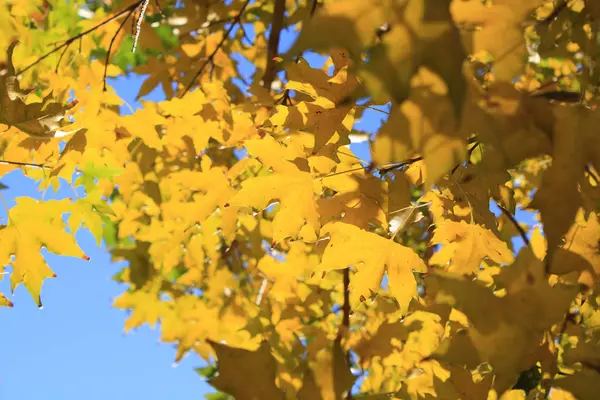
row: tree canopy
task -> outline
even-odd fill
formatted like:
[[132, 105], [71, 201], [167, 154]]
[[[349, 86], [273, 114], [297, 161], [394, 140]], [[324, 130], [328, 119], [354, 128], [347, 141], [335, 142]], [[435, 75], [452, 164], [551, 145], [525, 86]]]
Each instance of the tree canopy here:
[[[569, 399], [594, 400], [600, 397], [600, 115], [598, 91], [600, 80], [600, 3], [596, 0], [71, 0], [0, 0], [0, 177], [14, 170], [39, 183], [39, 191], [67, 184], [85, 195], [54, 200], [17, 198], [0, 230], [0, 261], [13, 289], [22, 283], [39, 306], [43, 281], [55, 277], [40, 251], [87, 259], [73, 235], [85, 228], [125, 267], [114, 279], [128, 286], [113, 306], [131, 311], [124, 329], [159, 325], [162, 342], [176, 344], [176, 361], [193, 351], [208, 363], [197, 371], [216, 389], [209, 399]], [[131, 74], [145, 76], [138, 95], [143, 107], [131, 111], [110, 84], [110, 78]], [[375, 133], [359, 131], [356, 123], [368, 112], [383, 114]], [[167, 100], [156, 102], [142, 99], [158, 87]], [[353, 143], [368, 143], [369, 156], [357, 155]], [[0, 305], [13, 306], [8, 298], [0, 294]]]

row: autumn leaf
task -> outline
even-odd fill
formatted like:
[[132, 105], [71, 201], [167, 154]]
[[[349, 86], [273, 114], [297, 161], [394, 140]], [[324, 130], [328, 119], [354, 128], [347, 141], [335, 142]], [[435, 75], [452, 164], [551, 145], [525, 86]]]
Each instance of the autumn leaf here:
[[478, 53], [484, 51], [490, 54], [494, 59], [494, 74], [497, 80], [509, 81], [521, 71], [526, 60], [526, 51], [523, 30], [519, 22], [532, 13], [545, 0], [500, 0], [488, 5], [476, 0], [467, 1], [453, 1], [450, 7], [453, 19], [457, 25], [467, 27], [473, 30], [472, 39], [472, 53]]
[[[450, 274], [438, 274], [425, 279], [437, 287], [436, 298], [438, 302], [448, 304], [464, 313], [469, 320], [468, 337], [482, 361], [491, 363], [498, 380], [494, 385], [499, 391], [504, 391], [514, 384], [519, 372], [531, 366], [534, 354], [545, 330], [560, 321], [569, 305], [579, 290], [578, 286], [550, 286], [544, 274], [543, 264], [525, 247], [513, 264], [504, 271], [506, 291], [505, 297], [498, 297], [490, 290], [478, 283]], [[506, 354], [506, 345], [513, 349], [510, 354]]]
[[40, 294], [42, 284], [45, 279], [56, 277], [46, 263], [40, 252], [43, 246], [53, 253], [63, 255], [89, 259], [78, 246], [73, 236], [64, 230], [65, 225], [62, 219], [62, 214], [71, 211], [70, 202], [66, 200], [54, 200], [43, 202], [37, 201], [30, 198], [17, 198], [17, 204], [9, 212], [9, 223], [0, 228], [0, 263], [12, 265], [13, 270], [10, 275], [12, 292], [22, 282], [38, 305], [42, 305]]
[[411, 82], [412, 91], [408, 100], [393, 106], [390, 116], [374, 140], [372, 147], [374, 161], [379, 165], [403, 162], [416, 154], [422, 154], [427, 170], [427, 180], [428, 188], [433, 186], [444, 175], [454, 167], [462, 162], [466, 155], [466, 148], [464, 140], [456, 129], [456, 120], [450, 100], [446, 96], [448, 92], [443, 81], [429, 70], [422, 69], [413, 78]]
[[325, 250], [321, 264], [315, 269], [316, 274], [336, 269], [343, 269], [353, 266], [357, 266], [358, 272], [352, 276], [350, 285], [351, 308], [355, 308], [378, 292], [385, 272], [388, 276], [391, 294], [398, 302], [402, 310], [406, 311], [412, 298], [417, 296], [417, 285], [412, 271], [426, 272], [426, 265], [413, 250], [387, 239], [349, 224], [338, 222], [332, 222], [323, 227], [322, 234], [330, 234], [330, 240]]
[[560, 275], [564, 275], [575, 272], [579, 281], [592, 287], [597, 280], [600, 273], [600, 226], [597, 213], [590, 213], [587, 219], [576, 221], [569, 230], [565, 236], [564, 244], [554, 253], [551, 266], [551, 272]]
[[[298, 39], [290, 51], [292, 55], [307, 49], [320, 50], [329, 50], [340, 47], [348, 50], [358, 69], [358, 73], [374, 98], [380, 102], [389, 95], [393, 100], [400, 103], [408, 97], [410, 90], [410, 80], [420, 65], [427, 65], [438, 71], [442, 71], [444, 78], [452, 89], [452, 96], [455, 109], [459, 115], [464, 98], [464, 82], [462, 76], [462, 67], [464, 55], [458, 32], [452, 23], [448, 7], [449, 1], [441, 5], [437, 2], [431, 1], [412, 0], [402, 4], [391, 3], [374, 0], [363, 2], [359, 5], [349, 0], [332, 2], [307, 22]], [[336, 34], [322, 35], [325, 30], [332, 30]], [[362, 56], [369, 61], [362, 63]]]
[[331, 400], [343, 398], [346, 392], [350, 391], [356, 379], [351, 372], [347, 364], [345, 355], [339, 341], [334, 341], [332, 345], [319, 350], [312, 358], [309, 362], [309, 366], [305, 372], [301, 389], [298, 394], [298, 399], [303, 400], [313, 399], [317, 398], [325, 400]]
[[315, 189], [317, 184], [309, 173], [298, 171], [294, 173], [282, 174], [275, 173], [267, 176], [256, 177], [242, 183], [242, 189], [229, 201], [229, 205], [251, 207], [258, 210], [263, 210], [276, 200], [280, 202], [280, 207], [273, 222], [273, 238], [274, 242], [280, 242], [289, 237], [297, 238], [303, 227], [307, 227], [306, 240], [316, 239], [320, 227], [315, 198]]
[[218, 375], [210, 380], [211, 384], [223, 391], [232, 395], [237, 399], [246, 400], [275, 399], [285, 399], [284, 393], [275, 385], [276, 371], [276, 362], [271, 353], [271, 348], [265, 341], [254, 351], [236, 348], [212, 341], [208, 341], [216, 353], [218, 361]]
[[540, 189], [536, 193], [530, 206], [539, 209], [548, 245], [548, 252], [550, 259], [573, 221], [581, 202], [577, 184], [583, 173], [585, 167], [584, 148], [584, 142], [570, 133], [578, 130], [580, 120], [576, 117], [579, 112], [566, 109], [556, 109], [556, 121], [554, 136], [554, 150], [552, 166], [544, 173]]
[[64, 136], [74, 132], [67, 132], [60, 129], [69, 124], [65, 119], [66, 113], [78, 103], [74, 102], [69, 104], [62, 104], [53, 101], [51, 94], [43, 98], [41, 103], [25, 103], [32, 90], [21, 90], [13, 62], [13, 53], [18, 41], [13, 41], [7, 50], [7, 63], [4, 73], [0, 73], [0, 122], [10, 127], [14, 126], [33, 137], [45, 139]]
[[[174, 362], [193, 352], [206, 364], [201, 373], [216, 390], [206, 398], [397, 399], [595, 399], [599, 364], [598, 209], [600, 202], [599, 76], [597, 65], [598, 12], [593, 1], [507, 0], [377, 0], [176, 2], [55, 2], [19, 0], [0, 5], [0, 47], [9, 49], [0, 59], [0, 174], [14, 173], [38, 187], [37, 197], [12, 199], [16, 185], [5, 191], [5, 225], [0, 226], [0, 259], [13, 288], [22, 282], [38, 302], [43, 279], [54, 275], [44, 261], [46, 252], [84, 257], [72, 236], [92, 234], [98, 246], [103, 238], [113, 261], [125, 264], [113, 279], [125, 287], [112, 306], [127, 311], [126, 332], [147, 324], [160, 330], [160, 341], [173, 345]], [[123, 77], [142, 78], [135, 105], [120, 99]], [[286, 52], [284, 32], [295, 32], [298, 40]], [[66, 142], [57, 138], [77, 130]], [[0, 306], [12, 304], [0, 294]], [[65, 96], [79, 100], [77, 109]], [[522, 246], [516, 260], [511, 251]]]
[[479, 225], [464, 222], [444, 221], [436, 227], [430, 244], [437, 245], [443, 245], [441, 249], [432, 256], [429, 263], [445, 267], [448, 271], [466, 275], [475, 274], [479, 271], [482, 260], [488, 258], [500, 264], [510, 264], [513, 260], [513, 256], [506, 244], [489, 230]]

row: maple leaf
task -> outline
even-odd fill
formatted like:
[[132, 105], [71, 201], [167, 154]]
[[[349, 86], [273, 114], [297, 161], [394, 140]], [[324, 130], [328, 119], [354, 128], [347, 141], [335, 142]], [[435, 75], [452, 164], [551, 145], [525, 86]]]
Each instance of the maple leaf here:
[[[111, 2], [75, 14], [71, 2], [16, 1], [0, 9], [0, 46], [9, 47], [7, 65], [0, 68], [0, 123], [15, 126], [0, 136], [0, 173], [19, 168], [42, 189], [76, 185], [78, 201], [15, 206], [0, 233], [0, 257], [15, 262], [11, 279], [20, 278], [35, 292], [49, 272], [39, 251], [46, 244], [51, 251], [83, 226], [99, 240], [103, 235], [114, 259], [129, 264], [114, 279], [129, 286], [113, 305], [132, 311], [124, 329], [160, 323], [162, 341], [176, 345], [175, 361], [194, 351], [212, 365], [216, 350], [219, 367], [211, 366], [205, 376], [221, 391], [213, 397], [339, 399], [352, 390], [357, 377], [362, 398], [453, 399], [595, 398], [598, 363], [597, 327], [600, 323], [598, 288], [598, 222], [600, 151], [597, 72], [594, 63], [598, 32], [596, 1], [502, 0], [428, 0], [226, 1], [198, 7], [198, 1], [182, 0], [176, 6], [148, 1]], [[107, 79], [131, 72], [147, 74], [137, 97], [164, 92], [168, 101], [143, 101], [137, 112], [121, 101]], [[66, 129], [70, 105], [19, 89], [28, 84], [39, 88], [35, 93], [71, 93], [80, 101], [78, 121]], [[291, 51], [295, 62], [284, 63], [279, 35], [290, 28], [300, 34]], [[10, 116], [32, 135], [50, 138], [81, 128], [67, 143], [23, 136]], [[530, 232], [519, 211], [525, 208], [544, 224]], [[132, 39], [122, 28], [133, 18], [140, 46], [131, 54]], [[448, 271], [419, 280], [412, 271], [425, 272], [425, 262]], [[513, 264], [511, 240], [517, 236], [527, 245]], [[315, 281], [305, 275], [343, 268]], [[318, 51], [325, 59], [303, 59], [309, 48]], [[24, 61], [17, 80], [12, 53]], [[20, 37], [28, 46], [8, 46], [11, 37]], [[377, 296], [377, 301], [363, 308], [359, 301]], [[505, 209], [496, 217], [491, 199]], [[576, 294], [575, 282], [589, 289]], [[11, 303], [0, 295], [0, 306]]]
[[438, 314], [422, 311], [416, 311], [400, 321], [383, 323], [372, 336], [364, 338], [356, 345], [355, 350], [365, 365], [374, 361], [379, 357], [384, 364], [396, 366], [403, 373], [407, 373], [421, 361], [430, 356], [438, 346], [443, 334], [442, 318]]
[[[384, 93], [388, 93], [398, 104], [407, 98], [410, 90], [410, 79], [420, 65], [428, 65], [439, 71], [443, 71], [444, 79], [452, 83], [453, 97], [455, 108], [459, 113], [461, 109], [464, 95], [464, 81], [462, 77], [462, 65], [464, 58], [464, 53], [458, 32], [451, 20], [448, 7], [450, 2], [412, 0], [403, 3], [389, 2], [377, 0], [364, 1], [359, 4], [351, 0], [344, 0], [331, 3], [311, 18], [303, 28], [298, 39], [290, 51], [292, 55], [308, 49], [321, 50], [329, 50], [340, 47], [348, 50], [358, 69], [358, 73], [374, 97], [379, 101], [385, 98]], [[362, 56], [369, 61], [362, 63]], [[324, 36], [325, 31], [333, 32]]]
[[[561, 320], [570, 303], [579, 291], [579, 287], [559, 285], [553, 287], [549, 285], [545, 276], [543, 264], [525, 247], [521, 251], [513, 264], [503, 271], [500, 280], [506, 289], [506, 296], [498, 297], [490, 290], [477, 282], [458, 277], [447, 273], [440, 273], [426, 278], [426, 284], [436, 292], [436, 302], [448, 304], [464, 313], [469, 321], [467, 342], [481, 359], [490, 363], [494, 369], [497, 379], [494, 385], [497, 390], [501, 392], [512, 386], [521, 371], [531, 366], [535, 353], [544, 331]], [[468, 347], [462, 349], [464, 357], [470, 354]], [[506, 346], [514, 350], [506, 354]], [[455, 349], [459, 355], [461, 350]]]
[[431, 244], [442, 244], [442, 248], [431, 257], [430, 264], [446, 266], [447, 270], [465, 275], [476, 274], [479, 270], [482, 261], [487, 258], [501, 264], [510, 264], [513, 260], [513, 256], [507, 245], [489, 230], [477, 224], [469, 224], [463, 221], [457, 222], [447, 220], [438, 225], [431, 240]]
[[129, 291], [122, 294], [113, 301], [113, 307], [121, 309], [133, 309], [133, 311], [125, 323], [125, 332], [143, 325], [148, 324], [154, 329], [157, 323], [163, 316], [167, 314], [169, 309], [168, 305], [160, 301], [156, 292], [135, 290], [137, 291]]
[[260, 210], [264, 209], [275, 200], [280, 201], [280, 207], [273, 222], [273, 240], [278, 243], [289, 237], [297, 237], [305, 225], [309, 230], [304, 232], [307, 240], [316, 239], [320, 226], [315, 198], [315, 194], [318, 184], [314, 182], [311, 174], [306, 172], [298, 171], [285, 174], [279, 173], [274, 173], [270, 175], [256, 177], [243, 182], [241, 190], [230, 199], [229, 204], [236, 206], [245, 206]]
[[63, 136], [73, 133], [59, 130], [68, 124], [65, 119], [66, 114], [77, 102], [65, 105], [53, 101], [51, 94], [43, 98], [42, 103], [26, 103], [27, 97], [32, 90], [21, 90], [12, 59], [14, 48], [19, 43], [14, 40], [7, 49], [7, 61], [6, 70], [0, 73], [0, 122], [10, 127], [14, 126], [32, 137], [44, 139]]
[[534, 11], [545, 0], [498, 0], [488, 5], [476, 0], [452, 1], [450, 8], [453, 20], [457, 25], [467, 27], [474, 30], [472, 37], [472, 50], [474, 54], [484, 51], [490, 54], [494, 59], [494, 74], [497, 80], [510, 81], [520, 73], [527, 58], [523, 31], [520, 22]]
[[315, 273], [347, 268], [354, 265], [358, 268], [358, 272], [352, 276], [350, 284], [350, 295], [352, 308], [372, 297], [373, 293], [378, 293], [385, 272], [388, 276], [391, 295], [396, 298], [402, 310], [406, 311], [412, 298], [417, 296], [417, 285], [412, 271], [424, 273], [428, 270], [420, 257], [411, 249], [375, 234], [342, 222], [331, 222], [323, 227], [322, 233], [329, 234], [330, 240], [324, 252], [321, 264], [316, 268]]
[[343, 398], [344, 394], [349, 391], [352, 387], [356, 378], [351, 372], [349, 367], [346, 361], [346, 357], [339, 341], [334, 341], [332, 345], [318, 350], [309, 362], [309, 367], [305, 372], [302, 387], [298, 394], [298, 400], [305, 400], [314, 399], [333, 400]]
[[388, 184], [380, 179], [359, 173], [354, 174], [339, 174], [331, 176], [325, 176], [321, 181], [324, 187], [330, 188], [336, 192], [332, 197], [319, 199], [318, 204], [319, 212], [323, 225], [332, 220], [339, 220], [366, 229], [373, 223], [387, 228], [387, 218], [386, 211], [388, 207], [387, 201], [388, 197]]
[[552, 261], [550, 272], [560, 275], [568, 274], [574, 272], [578, 275], [579, 281], [592, 287], [600, 274], [600, 225], [597, 213], [590, 213], [587, 220], [580, 221], [576, 221], [566, 234], [564, 243], [554, 254]]
[[78, 246], [73, 236], [64, 230], [63, 214], [71, 211], [71, 203], [67, 200], [53, 200], [42, 202], [29, 198], [16, 198], [17, 203], [8, 213], [8, 224], [0, 227], [0, 265], [11, 264], [13, 269], [10, 275], [11, 287], [12, 292], [22, 282], [38, 305], [42, 305], [40, 294], [43, 281], [47, 278], [57, 277], [49, 268], [40, 252], [43, 247], [56, 254], [77, 257], [88, 260], [89, 259]]
[[218, 360], [218, 375], [209, 381], [212, 385], [221, 390], [232, 395], [237, 399], [243, 400], [284, 399], [284, 394], [275, 384], [277, 364], [271, 353], [271, 348], [268, 343], [263, 341], [257, 349], [253, 351], [228, 346], [223, 344], [208, 340], [215, 352]]
[[455, 166], [463, 161], [466, 156], [466, 148], [464, 139], [456, 129], [456, 120], [450, 101], [446, 96], [447, 88], [441, 79], [429, 70], [422, 69], [412, 78], [412, 90], [409, 98], [405, 101], [394, 106], [388, 119], [376, 136], [372, 146], [373, 158], [376, 164], [382, 165], [407, 161], [414, 153], [421, 153], [424, 159], [427, 171], [427, 188], [431, 188], [438, 180]]

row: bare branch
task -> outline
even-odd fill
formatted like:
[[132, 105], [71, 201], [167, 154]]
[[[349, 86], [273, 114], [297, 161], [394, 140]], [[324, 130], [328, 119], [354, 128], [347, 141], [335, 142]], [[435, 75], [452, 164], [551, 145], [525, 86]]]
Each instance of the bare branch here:
[[[349, 290], [350, 278], [350, 268], [343, 269], [343, 278], [344, 302], [342, 308], [343, 315], [342, 316], [342, 323], [338, 331], [335, 341], [339, 343], [341, 348], [341, 341], [343, 337], [347, 335], [350, 329], [350, 315], [351, 311], [350, 304], [350, 294]], [[350, 354], [348, 351], [346, 354], [346, 362], [349, 368], [350, 364], [351, 366]], [[352, 399], [351, 391], [348, 391], [346, 398], [348, 400]]]
[[285, 0], [276, 0], [275, 3], [271, 26], [271, 32], [269, 38], [265, 73], [263, 79], [263, 87], [269, 90], [276, 74], [276, 67], [275, 58], [277, 58], [281, 31], [282, 30], [285, 11]]

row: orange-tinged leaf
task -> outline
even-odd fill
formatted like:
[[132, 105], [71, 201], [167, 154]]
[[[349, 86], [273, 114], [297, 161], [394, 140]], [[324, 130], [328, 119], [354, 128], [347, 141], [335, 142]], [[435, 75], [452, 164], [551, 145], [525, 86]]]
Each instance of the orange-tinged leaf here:
[[13, 307], [13, 303], [9, 300], [2, 294], [0, 292], [0, 306], [9, 307]]

